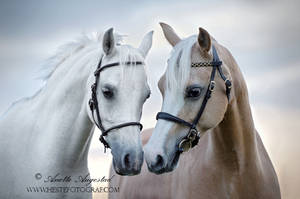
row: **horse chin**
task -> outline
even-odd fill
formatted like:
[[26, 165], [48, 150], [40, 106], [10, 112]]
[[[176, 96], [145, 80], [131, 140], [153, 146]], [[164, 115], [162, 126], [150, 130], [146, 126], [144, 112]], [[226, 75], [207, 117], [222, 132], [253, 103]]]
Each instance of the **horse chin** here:
[[120, 172], [120, 170], [116, 170], [116, 169], [115, 167], [115, 171], [118, 175], [123, 176], [132, 176], [140, 174], [141, 170], [140, 170], [133, 172], [129, 172], [131, 173], [127, 172]]

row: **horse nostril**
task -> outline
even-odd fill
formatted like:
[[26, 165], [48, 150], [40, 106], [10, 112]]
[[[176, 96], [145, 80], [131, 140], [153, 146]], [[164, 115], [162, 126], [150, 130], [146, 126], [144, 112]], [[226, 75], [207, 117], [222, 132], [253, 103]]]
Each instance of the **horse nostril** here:
[[162, 168], [164, 163], [163, 157], [161, 155], [157, 155], [156, 160], [156, 162], [155, 167], [158, 168]]
[[130, 157], [129, 153], [125, 155], [124, 158], [124, 164], [126, 168], [129, 168], [130, 166]]

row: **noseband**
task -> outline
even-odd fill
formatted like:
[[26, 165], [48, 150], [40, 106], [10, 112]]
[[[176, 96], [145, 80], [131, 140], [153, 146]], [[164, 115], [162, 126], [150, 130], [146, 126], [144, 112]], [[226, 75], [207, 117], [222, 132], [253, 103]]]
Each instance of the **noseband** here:
[[213, 61], [211, 62], [205, 62], [193, 63], [192, 62], [191, 67], [212, 67], [212, 72], [211, 72], [209, 84], [204, 98], [201, 105], [198, 113], [194, 119], [192, 123], [184, 120], [178, 117], [177, 117], [165, 112], [159, 112], [156, 117], [156, 120], [161, 119], [173, 122], [180, 124], [189, 128], [189, 131], [187, 135], [180, 142], [178, 146], [178, 150], [180, 153], [183, 152], [187, 151], [197, 145], [200, 138], [200, 134], [196, 127], [203, 113], [207, 103], [210, 98], [215, 86], [215, 80], [214, 82], [216, 71], [218, 71], [222, 79], [224, 80], [226, 88], [226, 93], [228, 101], [229, 101], [230, 97], [230, 93], [232, 85], [231, 81], [224, 76], [222, 69], [222, 61], [220, 61], [219, 57], [215, 48], [213, 44], [212, 48], [213, 54]]
[[[103, 56], [102, 56], [98, 64], [96, 71], [94, 72], [95, 80], [91, 87], [92, 95], [91, 93], [91, 98], [89, 101], [89, 106], [92, 113], [93, 120], [96, 125], [102, 132], [99, 139], [102, 144], [103, 142], [104, 148], [104, 152], [106, 152], [106, 148], [110, 148], [109, 144], [108, 144], [104, 138], [104, 136], [107, 136], [109, 132], [113, 130], [118, 129], [129, 126], [139, 126], [140, 130], [142, 130], [143, 126], [141, 123], [137, 122], [132, 122], [122, 123], [111, 127], [107, 129], [104, 128], [100, 115], [97, 97], [97, 87], [99, 82], [100, 76], [100, 72], [101, 72], [106, 69], [114, 66], [118, 66], [122, 64], [127, 65], [141, 65], [145, 63], [139, 61], [135, 62], [130, 62], [130, 61], [122, 63], [118, 62], [112, 63], [102, 66], [101, 65], [101, 61], [102, 63]], [[94, 110], [95, 110], [97, 118], [98, 124], [96, 121], [94, 117]]]

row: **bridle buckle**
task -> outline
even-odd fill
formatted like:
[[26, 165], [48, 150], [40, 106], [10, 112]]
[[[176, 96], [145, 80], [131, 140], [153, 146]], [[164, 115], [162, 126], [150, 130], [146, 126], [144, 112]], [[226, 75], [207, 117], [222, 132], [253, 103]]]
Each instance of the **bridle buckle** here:
[[185, 152], [192, 148], [193, 146], [193, 142], [197, 137], [199, 134], [199, 133], [196, 128], [191, 128], [189, 131], [188, 135], [180, 142], [178, 148], [179, 146], [179, 151], [181, 152]]
[[188, 139], [183, 139], [179, 144], [178, 148], [179, 146], [179, 151], [181, 152], [185, 152], [188, 151], [191, 147], [192, 149], [192, 142]]
[[94, 110], [94, 108], [95, 108], [93, 99], [90, 99], [88, 103], [90, 108], [90, 110]]
[[211, 80], [213, 81], [210, 81], [209, 88], [208, 89], [212, 92], [214, 90], [215, 86], [215, 81]]
[[187, 138], [191, 141], [195, 140], [196, 136], [197, 138], [198, 133], [197, 129], [193, 128], [191, 128], [188, 135], [187, 134]]
[[227, 88], [231, 89], [232, 88], [232, 84], [230, 80], [227, 78], [226, 77], [225, 84], [227, 87]]

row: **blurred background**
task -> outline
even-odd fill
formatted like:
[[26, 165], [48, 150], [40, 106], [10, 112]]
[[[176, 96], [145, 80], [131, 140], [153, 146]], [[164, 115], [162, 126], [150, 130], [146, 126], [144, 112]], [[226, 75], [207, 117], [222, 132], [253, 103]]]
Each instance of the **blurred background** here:
[[[300, 116], [300, 59], [299, 55], [300, 49], [300, 2], [295, 0], [281, 1], [256, 0], [252, 1], [239, 1], [235, 0], [225, 1], [210, 0], [205, 2], [172, 0], [158, 1], [147, 1], [133, 0], [129, 1], [115, 0], [108, 1], [88, 0], [83, 2], [67, 0], [63, 1], [56, 0], [48, 1], [32, 1], [0, 0], [0, 114], [6, 111], [12, 102], [24, 97], [32, 95], [43, 85], [43, 81], [39, 79], [45, 60], [54, 54], [59, 46], [77, 38], [82, 34], [88, 34], [92, 32], [102, 32], [112, 27], [121, 34], [128, 35], [125, 42], [137, 47], [145, 34], [151, 30], [155, 30], [153, 45], [147, 60], [148, 77], [152, 92], [151, 98], [145, 103], [142, 122], [147, 129], [155, 125], [155, 115], [160, 109], [161, 97], [157, 87], [157, 82], [164, 71], [171, 48], [164, 38], [158, 23], [165, 22], [171, 25], [182, 38], [193, 34], [197, 34], [199, 25], [204, 28], [220, 43], [230, 50], [242, 70], [248, 86], [251, 105], [256, 127], [261, 136], [275, 166], [279, 179], [283, 198], [293, 199], [299, 198], [300, 170], [300, 146], [299, 142]], [[96, 130], [89, 154], [89, 167], [93, 177], [108, 176], [111, 158], [110, 153], [103, 154], [103, 148], [98, 139], [100, 132]], [[105, 198], [106, 194], [96, 194], [95, 198]]]

